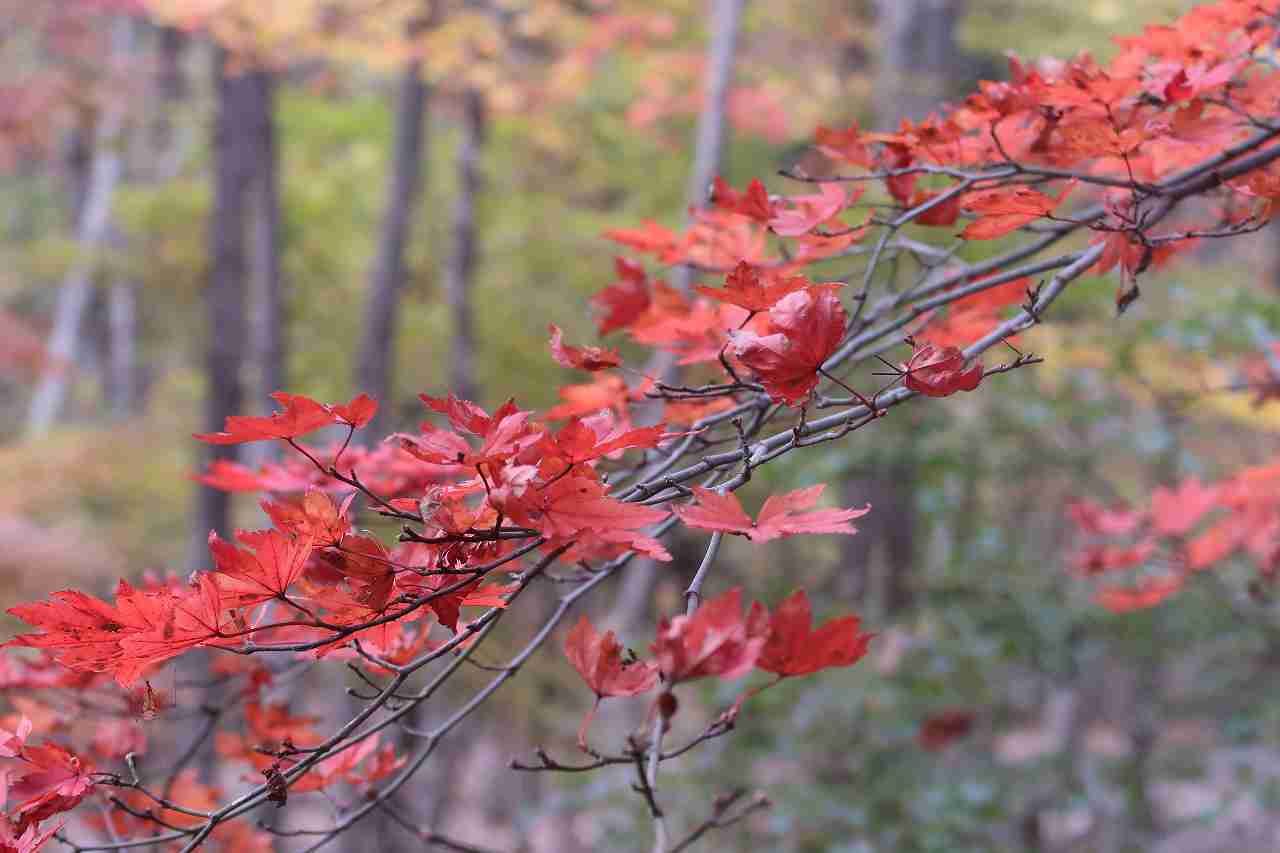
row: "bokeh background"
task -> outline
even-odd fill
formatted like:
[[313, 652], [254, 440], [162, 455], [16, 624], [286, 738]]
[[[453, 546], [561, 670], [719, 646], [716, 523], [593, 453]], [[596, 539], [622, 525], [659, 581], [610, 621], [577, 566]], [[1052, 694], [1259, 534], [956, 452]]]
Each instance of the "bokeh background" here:
[[[276, 387], [330, 401], [381, 390], [387, 430], [421, 419], [416, 393], [465, 389], [482, 403], [548, 407], [574, 378], [546, 356], [548, 322], [580, 341], [594, 335], [587, 298], [614, 279], [607, 228], [683, 222], [708, 42], [715, 34], [709, 4], [692, 0], [470, 3], [1, 0], [0, 84], [0, 609], [70, 586], [105, 592], [118, 576], [202, 568], [208, 514], [191, 477], [205, 461], [190, 434], [205, 429], [213, 378], [207, 353], [219, 303], [213, 251], [214, 175], [219, 50], [231, 50], [269, 94], [275, 180], [246, 164], [241, 280], [249, 321], [240, 336], [241, 412], [267, 412]], [[1154, 487], [1194, 475], [1211, 481], [1276, 453], [1280, 407], [1223, 390], [1280, 325], [1280, 253], [1272, 230], [1205, 250], [1144, 280], [1142, 300], [1117, 319], [1114, 280], [1083, 280], [1025, 342], [1047, 362], [940, 405], [904, 407], [887, 423], [759, 472], [757, 493], [828, 481], [847, 505], [874, 504], [857, 537], [726, 543], [721, 572], [772, 602], [805, 583], [821, 614], [855, 608], [880, 635], [862, 665], [770, 689], [748, 707], [734, 736], [710, 743], [664, 773], [664, 795], [696, 818], [714, 793], [740, 784], [764, 790], [777, 807], [707, 841], [704, 848], [806, 851], [1280, 850], [1280, 617], [1244, 567], [1225, 562], [1161, 608], [1118, 616], [1099, 607], [1072, 567], [1080, 542], [1065, 509], [1077, 497], [1141, 505]], [[749, 0], [741, 22], [720, 172], [737, 187], [801, 160], [817, 124], [893, 127], [1006, 72], [1006, 56], [1110, 55], [1113, 38], [1171, 18], [1192, 4], [1170, 0]], [[453, 836], [513, 849], [564, 851], [643, 847], [649, 830], [625, 769], [576, 778], [512, 773], [507, 763], [541, 745], [566, 754], [590, 696], [554, 646], [548, 646], [401, 800]], [[630, 576], [591, 602], [593, 618], [639, 646], [676, 602], [698, 560], [697, 542], [675, 543], [675, 564]], [[389, 295], [377, 261], [396, 173], [397, 130], [414, 86], [423, 93], [421, 191], [411, 200], [401, 282]], [[299, 707], [336, 718], [348, 710], [340, 668], [309, 673]], [[708, 687], [681, 711], [691, 732], [737, 694]], [[421, 849], [413, 836], [389, 820], [372, 824], [378, 850]], [[251, 160], [264, 132], [249, 112], [231, 122]], [[229, 509], [238, 527], [263, 524], [254, 499], [236, 496]], [[392, 299], [393, 336], [370, 326], [372, 300]], [[625, 731], [637, 708], [604, 713], [596, 734]], [[2, 702], [30, 712], [34, 698], [8, 695]], [[554, 603], [552, 589], [518, 624]], [[333, 846], [370, 849], [358, 836]]]

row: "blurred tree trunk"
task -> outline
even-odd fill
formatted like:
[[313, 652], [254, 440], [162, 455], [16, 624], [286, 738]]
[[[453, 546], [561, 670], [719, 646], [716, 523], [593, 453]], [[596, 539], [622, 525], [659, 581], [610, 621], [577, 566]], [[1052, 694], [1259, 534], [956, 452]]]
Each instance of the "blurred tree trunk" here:
[[[371, 446], [393, 428], [394, 361], [398, 309], [407, 278], [406, 251], [422, 187], [428, 95], [421, 60], [407, 62], [401, 73], [397, 97], [392, 156], [387, 182], [383, 220], [370, 277], [363, 330], [354, 376], [355, 391], [367, 393], [381, 403], [373, 423], [357, 433], [355, 440]], [[429, 767], [402, 788], [401, 797], [428, 805], [424, 808], [405, 810], [427, 826], [434, 826], [434, 813], [445, 795], [436, 792], [450, 790], [448, 783], [438, 786], [427, 781], [443, 783], [448, 772]], [[406, 849], [400, 842], [404, 830], [387, 813], [379, 814], [373, 828], [379, 850]], [[402, 731], [397, 742], [397, 749], [409, 750], [412, 738]], [[422, 724], [422, 710], [417, 708], [406, 722], [413, 727]]]
[[369, 394], [380, 402], [379, 412], [374, 422], [359, 434], [365, 442], [375, 441], [390, 430], [397, 311], [407, 275], [405, 253], [423, 179], [423, 161], [428, 88], [422, 77], [421, 61], [414, 60], [407, 64], [401, 75], [396, 113], [394, 147], [386, 194], [386, 205], [375, 260], [371, 271], [362, 338], [354, 378], [355, 389]]
[[137, 283], [127, 279], [120, 279], [107, 289], [107, 328], [108, 345], [107, 364], [109, 408], [113, 417], [119, 419], [127, 418], [137, 412], [140, 401], [137, 343], [138, 333], [137, 310]]
[[[228, 415], [241, 413], [244, 400], [241, 373], [247, 337], [245, 310], [245, 225], [255, 170], [257, 140], [254, 129], [259, 111], [258, 84], [250, 74], [233, 75], [228, 69], [228, 54], [219, 47], [214, 59], [214, 84], [217, 105], [212, 148], [213, 170], [213, 202], [209, 230], [210, 271], [205, 293], [206, 319], [206, 389], [204, 431], [220, 431]], [[190, 569], [202, 566], [206, 559], [205, 540], [211, 530], [229, 534], [230, 495], [202, 484], [197, 487], [192, 533], [187, 562]], [[217, 460], [235, 461], [235, 446], [203, 445], [199, 468]]]
[[94, 158], [94, 123], [92, 114], [86, 110], [80, 110], [65, 142], [65, 152], [62, 158], [63, 169], [62, 180], [68, 213], [69, 229], [78, 232], [89, 190]]
[[916, 461], [913, 447], [901, 447], [895, 459], [874, 461], [866, 474], [849, 478], [844, 484], [842, 505], [858, 506], [871, 502], [872, 512], [858, 522], [859, 535], [842, 540], [841, 559], [846, 568], [840, 594], [856, 601], [870, 600], [876, 618], [890, 619], [910, 607], [915, 598], [914, 579], [915, 550], [918, 522], [915, 500]]
[[156, 34], [156, 77], [155, 82], [156, 98], [160, 105], [151, 128], [151, 149], [158, 154], [157, 178], [163, 179], [177, 175], [182, 160], [184, 147], [173, 119], [173, 112], [187, 96], [188, 86], [182, 63], [189, 37], [183, 31], [173, 27], [159, 27]]
[[965, 11], [967, 0], [876, 0], [882, 53], [876, 87], [878, 116], [885, 130], [895, 128], [902, 119], [919, 120], [936, 110], [958, 80], [964, 79], [964, 59], [956, 40], [956, 31]]
[[[694, 146], [694, 158], [686, 190], [687, 209], [701, 209], [707, 205], [711, 184], [721, 168], [726, 130], [727, 104], [732, 85], [744, 0], [713, 0], [709, 30], [702, 106], [699, 114]], [[673, 270], [671, 283], [682, 292], [688, 292], [692, 283], [692, 268], [682, 265]], [[672, 369], [675, 360], [668, 353], [660, 352], [654, 356], [654, 364], [661, 367], [664, 374]]]
[[[64, 279], [56, 298], [52, 327], [46, 351], [49, 365], [40, 377], [28, 408], [27, 431], [30, 436], [43, 436], [62, 415], [68, 398], [76, 361], [83, 353], [83, 325], [92, 302], [99, 252], [107, 237], [111, 203], [121, 176], [123, 166], [119, 146], [124, 120], [124, 99], [113, 99], [101, 113], [92, 132], [92, 153], [88, 158], [87, 174], [84, 170], [86, 136], [74, 140], [69, 159], [70, 185], [79, 255]], [[126, 18], [120, 18], [113, 25], [111, 54], [118, 59], [126, 57], [133, 48], [133, 24]]]
[[476, 200], [480, 187], [479, 162], [485, 140], [487, 119], [484, 95], [479, 89], [468, 88], [461, 97], [461, 134], [457, 157], [457, 174], [458, 180], [452, 223], [452, 253], [445, 270], [445, 285], [451, 320], [452, 339], [449, 372], [449, 384], [451, 392], [466, 399], [474, 399], [478, 391], [475, 378], [475, 341], [471, 292], [476, 263], [477, 249]]
[[[256, 400], [252, 407], [264, 415], [273, 412], [275, 405], [269, 394], [287, 389], [286, 348], [287, 322], [281, 266], [281, 221], [278, 164], [278, 149], [274, 124], [275, 74], [264, 69], [246, 73], [246, 85], [252, 90], [246, 101], [251, 110], [253, 154], [253, 181], [249, 201], [251, 236], [248, 254], [250, 270], [250, 347]], [[252, 444], [255, 461], [268, 458], [276, 448], [273, 443]]]
[[[852, 506], [869, 500], [874, 510], [860, 523], [861, 533], [842, 545], [842, 558], [850, 570], [845, 592], [856, 598], [871, 597], [881, 618], [890, 619], [912, 605], [915, 595], [915, 540], [917, 535], [916, 486], [918, 464], [913, 442], [901, 447], [892, 459], [878, 459], [866, 475], [846, 482], [844, 499]], [[967, 0], [878, 0], [877, 11], [882, 51], [877, 76], [877, 112], [880, 125], [888, 130], [904, 119], [920, 119], [937, 108], [956, 78], [963, 76], [964, 59], [954, 38]]]
[[[156, 183], [172, 179], [180, 169], [184, 152], [174, 128], [172, 114], [186, 95], [186, 79], [181, 64], [187, 38], [180, 30], [167, 27], [144, 28], [150, 38], [154, 69], [145, 130], [131, 135], [129, 158], [134, 170], [148, 181]], [[106, 292], [106, 354], [103, 362], [104, 392], [112, 418], [121, 419], [137, 414], [142, 406], [142, 379], [138, 348], [138, 282], [131, 276], [121, 276], [112, 282]], [[128, 249], [128, 235], [113, 227], [111, 239], [122, 252]]]
[[[721, 166], [726, 128], [727, 104], [732, 85], [744, 0], [715, 0], [711, 14], [706, 77], [704, 83], [703, 102], [698, 121], [694, 151], [694, 159], [686, 192], [687, 208], [700, 209], [706, 206], [711, 185]], [[681, 265], [673, 273], [673, 283], [684, 293], [691, 287], [692, 271], [690, 267]]]

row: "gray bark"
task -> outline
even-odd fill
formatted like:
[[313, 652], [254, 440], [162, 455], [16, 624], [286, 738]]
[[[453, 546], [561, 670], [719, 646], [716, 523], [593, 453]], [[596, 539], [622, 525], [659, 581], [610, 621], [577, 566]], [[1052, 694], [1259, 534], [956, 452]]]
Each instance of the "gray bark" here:
[[858, 522], [859, 534], [841, 542], [841, 555], [845, 568], [838, 593], [853, 600], [867, 601], [863, 609], [874, 614], [874, 618], [887, 621], [911, 606], [914, 596], [914, 565], [916, 561], [917, 515], [915, 504], [916, 463], [914, 446], [901, 449], [899, 458], [874, 462], [871, 472], [848, 479], [843, 488], [844, 505], [860, 506], [870, 501], [873, 511]]
[[252, 197], [252, 240], [251, 259], [254, 302], [251, 350], [255, 365], [259, 411], [269, 414], [275, 407], [269, 396], [273, 391], [286, 390], [287, 381], [286, 358], [286, 315], [281, 264], [281, 218], [278, 173], [278, 156], [274, 124], [274, 73], [260, 70], [248, 75], [253, 94], [255, 155]]
[[887, 128], [896, 127], [902, 119], [920, 120], [937, 109], [955, 85], [956, 79], [963, 79], [964, 58], [956, 42], [956, 32], [968, 0], [877, 0], [877, 10], [882, 50], [876, 88], [878, 97], [877, 110], [879, 122]]
[[[687, 188], [688, 206], [700, 208], [706, 206], [711, 185], [721, 165], [726, 129], [726, 107], [733, 81], [735, 60], [744, 4], [744, 0], [714, 0], [707, 60], [707, 74], [704, 86], [703, 103], [697, 126], [693, 165]], [[688, 268], [681, 268], [687, 279]]]
[[[245, 223], [249, 207], [249, 192], [254, 178], [257, 142], [253, 130], [258, 112], [258, 95], [252, 75], [231, 76], [227, 70], [227, 54], [219, 48], [214, 60], [214, 84], [217, 102], [213, 144], [214, 198], [209, 228], [210, 268], [206, 291], [206, 373], [208, 385], [205, 398], [204, 429], [211, 432], [221, 430], [226, 416], [241, 413], [244, 399], [241, 374], [247, 337], [245, 314]], [[188, 567], [202, 567], [207, 559], [205, 541], [211, 529], [229, 535], [230, 495], [200, 484], [197, 488], [191, 541], [188, 550]], [[235, 446], [202, 445], [200, 468], [215, 460], [235, 460]]]
[[[143, 28], [148, 35], [155, 67], [146, 126], [130, 136], [129, 171], [138, 178], [156, 183], [172, 179], [180, 170], [188, 146], [181, 145], [173, 127], [173, 112], [186, 94], [187, 88], [181, 61], [187, 37], [174, 28]], [[129, 277], [113, 280], [106, 290], [106, 355], [103, 366], [104, 386], [108, 407], [112, 417], [119, 419], [138, 414], [143, 404], [142, 372], [139, 357], [138, 282]], [[128, 249], [128, 235], [121, 232], [116, 223], [109, 226], [111, 244], [122, 253]]]
[[152, 143], [154, 151], [172, 155], [182, 149], [177, 143], [175, 126], [171, 115], [171, 108], [182, 101], [187, 96], [188, 86], [182, 66], [182, 60], [188, 38], [184, 32], [173, 27], [159, 27], [156, 33], [156, 75], [154, 83], [157, 98], [163, 105], [152, 127]]
[[362, 338], [354, 377], [356, 390], [365, 392], [380, 402], [380, 410], [375, 420], [361, 435], [366, 442], [375, 440], [389, 431], [395, 349], [396, 315], [407, 274], [405, 255], [414, 213], [421, 190], [428, 89], [423, 79], [420, 61], [406, 64], [399, 86], [393, 155], [386, 193], [386, 207], [374, 263], [371, 271]]
[[137, 349], [138, 326], [137, 319], [137, 284], [131, 281], [118, 281], [107, 289], [108, 350], [107, 367], [110, 411], [114, 418], [125, 418], [137, 412], [140, 400]]
[[80, 254], [64, 279], [57, 296], [51, 333], [47, 349], [50, 366], [39, 380], [28, 410], [27, 430], [28, 436], [37, 437], [46, 434], [64, 411], [74, 373], [72, 368], [82, 351], [84, 320], [93, 298], [94, 279], [98, 263], [97, 254], [106, 239], [111, 203], [122, 173], [122, 163], [118, 148], [124, 118], [122, 106], [114, 105], [104, 113], [94, 133], [94, 145], [88, 180], [78, 212], [77, 237]]
[[471, 291], [477, 257], [476, 199], [480, 188], [479, 162], [485, 139], [487, 118], [483, 92], [469, 88], [463, 93], [461, 131], [457, 160], [458, 183], [452, 221], [452, 253], [445, 271], [445, 286], [452, 324], [452, 335], [449, 372], [450, 391], [461, 397], [474, 400], [478, 390], [475, 378], [475, 337]]
[[[727, 101], [732, 85], [744, 0], [714, 0], [707, 57], [707, 73], [704, 86], [703, 103], [697, 126], [693, 162], [686, 193], [688, 208], [704, 208], [708, 202], [710, 187], [721, 166], [725, 135]], [[692, 269], [681, 265], [673, 271], [672, 280], [674, 286], [687, 293], [692, 285]], [[663, 365], [664, 373], [672, 369], [669, 363]]]
[[[249, 408], [259, 414], [269, 414], [276, 408], [270, 393], [287, 389], [287, 322], [281, 266], [281, 219], [278, 174], [278, 158], [274, 124], [275, 74], [264, 69], [247, 73], [252, 90], [252, 126], [246, 130], [253, 136], [253, 180], [248, 199], [248, 300], [249, 370], [247, 374], [252, 390]], [[261, 442], [242, 446], [238, 454], [245, 464], [258, 465], [276, 456], [280, 449], [275, 443]]]

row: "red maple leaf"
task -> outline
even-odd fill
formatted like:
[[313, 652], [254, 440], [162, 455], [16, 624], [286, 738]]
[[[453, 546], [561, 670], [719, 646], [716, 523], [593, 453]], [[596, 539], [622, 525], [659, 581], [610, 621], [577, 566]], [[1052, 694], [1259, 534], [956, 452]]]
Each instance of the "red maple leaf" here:
[[902, 367], [905, 373], [904, 384], [909, 390], [932, 397], [946, 397], [960, 390], [971, 391], [977, 388], [983, 376], [983, 368], [979, 362], [966, 367], [964, 354], [954, 346], [937, 347], [931, 344], [925, 344], [914, 351], [911, 357]]
[[159, 592], [117, 595], [117, 605], [123, 612], [136, 611], [135, 622], [148, 622], [147, 629], [127, 634], [120, 639], [121, 659], [115, 668], [117, 681], [124, 685], [132, 684], [150, 667], [198, 646], [215, 645], [228, 623], [221, 588], [209, 572], [200, 572], [181, 595]]
[[1196, 478], [1188, 478], [1175, 489], [1157, 488], [1152, 492], [1150, 513], [1154, 530], [1158, 533], [1170, 536], [1182, 536], [1191, 530], [1204, 515], [1218, 504], [1220, 490], [1214, 486], [1205, 486]]
[[847, 316], [839, 299], [831, 287], [811, 287], [784, 296], [769, 311], [769, 333], [764, 335], [748, 331], [731, 332], [731, 346], [738, 359], [757, 374], [772, 399], [796, 406], [819, 384], [818, 369], [838, 348], [845, 331]]
[[554, 420], [593, 414], [603, 410], [612, 410], [625, 417], [631, 400], [638, 395], [634, 389], [629, 388], [624, 380], [615, 374], [596, 375], [594, 382], [587, 384], [563, 386], [558, 390], [562, 402], [546, 412], [546, 418]]
[[670, 685], [707, 676], [734, 679], [747, 673], [755, 664], [766, 643], [769, 628], [767, 611], [756, 602], [745, 617], [741, 610], [741, 587], [736, 587], [702, 605], [692, 616], [681, 615], [659, 623], [655, 642], [650, 646], [665, 682]]
[[1067, 512], [1072, 521], [1084, 532], [1095, 535], [1125, 536], [1134, 532], [1146, 517], [1143, 513], [1127, 510], [1122, 504], [1108, 508], [1092, 500], [1080, 499], [1067, 503]]
[[32, 720], [24, 715], [20, 718], [16, 727], [11, 731], [0, 727], [0, 759], [11, 758], [19, 756], [24, 745], [34, 727]]
[[4, 818], [13, 825], [15, 832], [23, 832], [40, 821], [73, 808], [93, 790], [92, 768], [89, 764], [71, 751], [52, 742], [46, 742], [40, 746], [24, 745], [18, 758], [9, 762], [3, 773], [8, 776], [7, 797], [14, 804], [5, 806]]
[[193, 587], [180, 597], [167, 589], [156, 591], [138, 590], [123, 580], [118, 583], [113, 604], [73, 590], [52, 593], [49, 601], [18, 605], [7, 612], [40, 629], [41, 633], [19, 635], [4, 645], [48, 649], [60, 664], [76, 671], [112, 672], [121, 686], [128, 686], [138, 680], [145, 669], [218, 637], [223, 613], [220, 590], [208, 576], [202, 573]]
[[812, 286], [805, 276], [783, 276], [764, 274], [743, 260], [735, 269], [726, 275], [724, 288], [701, 286], [695, 288], [699, 293], [714, 300], [738, 306], [752, 312], [758, 312], [768, 310], [786, 295]]
[[[319, 762], [315, 766], [289, 785], [289, 793], [302, 793], [323, 790], [340, 781], [356, 784], [366, 783], [372, 780], [364, 774], [356, 771], [356, 767], [371, 756], [379, 756], [378, 744], [381, 736], [373, 735]], [[394, 753], [391, 753], [389, 763], [394, 764]], [[374, 761], [388, 762], [385, 757]]]
[[312, 538], [316, 544], [337, 544], [349, 532], [351, 527], [346, 515], [356, 493], [352, 492], [339, 507], [327, 493], [315, 487], [308, 487], [301, 499], [290, 501], [272, 502], [264, 499], [259, 504], [277, 529], [298, 536]]
[[340, 541], [340, 548], [323, 552], [322, 559], [345, 579], [358, 603], [374, 611], [383, 611], [394, 584], [395, 578], [395, 567], [387, 551], [377, 539], [362, 535], [345, 535]]
[[360, 428], [366, 426], [376, 414], [378, 409], [378, 402], [362, 393], [345, 404], [336, 404], [331, 407], [333, 414], [338, 421], [354, 428]]
[[1113, 613], [1121, 614], [1155, 607], [1182, 589], [1184, 578], [1181, 574], [1170, 574], [1162, 576], [1148, 578], [1132, 586], [1115, 586], [1102, 588], [1095, 595], [1096, 602]]
[[932, 715], [923, 721], [917, 735], [917, 741], [922, 748], [932, 751], [939, 751], [969, 734], [973, 727], [975, 716], [971, 710], [955, 708], [942, 711]]
[[696, 505], [672, 508], [687, 526], [742, 535], [757, 543], [800, 534], [829, 533], [855, 534], [858, 530], [849, 522], [870, 512], [870, 503], [861, 509], [824, 509], [805, 512], [816, 504], [826, 486], [821, 484], [767, 498], [755, 523], [745, 512], [734, 493], [722, 495], [713, 490], [695, 486], [691, 489], [697, 501]]
[[40, 830], [35, 823], [28, 824], [25, 831], [20, 830], [6, 820], [0, 820], [0, 853], [38, 853], [63, 827], [62, 822]]
[[548, 329], [551, 335], [550, 346], [553, 358], [559, 364], [567, 368], [584, 370], [593, 372], [621, 366], [621, 358], [617, 350], [607, 350], [596, 346], [576, 347], [564, 344], [562, 330], [552, 323]]
[[223, 432], [194, 435], [196, 439], [214, 444], [233, 444], [272, 439], [291, 439], [336, 423], [343, 423], [355, 427], [363, 426], [371, 419], [377, 408], [376, 402], [362, 394], [345, 405], [327, 406], [304, 396], [275, 391], [270, 396], [284, 408], [267, 417], [247, 416], [227, 416]]
[[845, 162], [868, 169], [873, 166], [873, 159], [869, 150], [862, 138], [862, 131], [856, 121], [846, 130], [834, 130], [820, 125], [815, 132], [815, 144], [821, 152], [831, 159]]
[[473, 403], [451, 397], [446, 401], [420, 395], [434, 410], [447, 413], [453, 428], [477, 435], [483, 440], [478, 451], [462, 436], [440, 429], [429, 423], [422, 423], [419, 436], [397, 433], [385, 439], [396, 443], [402, 449], [422, 460], [434, 464], [474, 466], [494, 465], [520, 453], [541, 441], [543, 433], [529, 425], [531, 412], [520, 410], [510, 400], [490, 416]]
[[[422, 577], [410, 572], [397, 575], [397, 589], [414, 595], [431, 596], [427, 604], [441, 625], [456, 633], [461, 615], [461, 608], [465, 606], [505, 607], [509, 604], [505, 596], [519, 588], [517, 584], [507, 585], [491, 584], [480, 587], [481, 579], [462, 585], [459, 589], [451, 589], [460, 583], [458, 574], [432, 574]], [[440, 590], [450, 589], [449, 593], [441, 595]]]
[[260, 602], [285, 595], [287, 589], [302, 573], [313, 547], [313, 540], [309, 537], [294, 537], [276, 530], [237, 531], [236, 539], [248, 546], [247, 551], [221, 539], [215, 531], [209, 534], [209, 545], [218, 573], [237, 582], [227, 590], [237, 596], [241, 605]]
[[494, 489], [490, 499], [513, 521], [539, 531], [548, 537], [570, 539], [584, 532], [608, 533], [623, 530], [635, 530], [658, 522], [667, 517], [667, 512], [658, 508], [623, 502], [606, 495], [604, 486], [594, 479], [583, 476], [571, 475], [551, 482], [540, 488], [524, 485], [506, 490]]
[[[955, 224], [960, 212], [960, 196], [955, 195], [933, 206], [916, 216], [912, 222], [918, 225], [933, 226], [949, 226]], [[941, 193], [916, 190], [910, 201], [908, 208], [913, 209], [920, 207], [939, 195]]]
[[640, 227], [629, 229], [612, 229], [604, 231], [605, 238], [629, 247], [643, 253], [654, 254], [665, 263], [674, 263], [680, 256], [680, 240], [676, 233], [652, 220], [644, 220]]
[[[594, 427], [602, 419], [597, 416], [588, 420], [575, 417], [556, 433], [545, 437], [543, 444], [547, 451], [561, 458], [570, 465], [588, 461], [627, 449], [656, 447], [662, 440], [669, 437], [663, 424], [627, 430], [624, 425], [615, 427], [602, 435]], [[612, 419], [606, 416], [605, 420], [612, 424]]]
[[799, 589], [781, 603], [771, 615], [769, 638], [756, 664], [757, 668], [785, 677], [805, 675], [830, 667], [845, 667], [856, 663], [866, 654], [869, 643], [875, 635], [861, 632], [861, 620], [853, 614], [828, 621], [816, 630], [811, 630], [812, 618], [810, 603], [805, 590]]
[[481, 407], [474, 402], [456, 397], [451, 393], [445, 398], [436, 398], [424, 393], [419, 395], [419, 399], [432, 410], [447, 417], [454, 429], [480, 436], [488, 434], [497, 422], [516, 411], [513, 400], [509, 400], [491, 416]]
[[628, 327], [645, 313], [651, 304], [650, 290], [645, 272], [642, 266], [623, 257], [616, 257], [615, 268], [619, 277], [617, 281], [591, 298], [591, 305], [598, 312], [597, 333], [602, 336], [614, 330]]
[[[1248, 533], [1248, 521], [1239, 516], [1227, 516], [1187, 542], [1184, 551], [1185, 567], [1191, 571], [1203, 570], [1227, 558], [1240, 547]], [[1256, 528], [1256, 523], [1250, 526]]]
[[1056, 198], [1044, 194], [1025, 186], [985, 190], [965, 195], [961, 207], [979, 215], [977, 219], [969, 224], [959, 235], [962, 239], [975, 240], [993, 239], [1009, 233], [1034, 220], [1050, 214], [1060, 204], [1072, 186], [1068, 185]]
[[1148, 540], [1134, 545], [1123, 546], [1100, 544], [1087, 547], [1074, 559], [1074, 569], [1076, 573], [1086, 577], [1134, 567], [1146, 562], [1155, 553], [1155, 542]]
[[586, 749], [586, 734], [600, 701], [605, 697], [632, 696], [647, 692], [658, 683], [658, 669], [655, 664], [624, 660], [621, 647], [611, 629], [601, 636], [584, 614], [566, 637], [564, 650], [569, 661], [596, 695], [596, 701], [584, 717], [578, 732], [578, 744]]
[[713, 181], [711, 203], [722, 210], [740, 214], [761, 223], [767, 223], [774, 215], [774, 207], [765, 188], [759, 179], [752, 179], [744, 192], [738, 192], [720, 177], [716, 176]]
[[790, 197], [782, 200], [790, 204], [789, 208], [780, 209], [768, 222], [770, 229], [781, 237], [794, 237], [806, 234], [822, 223], [827, 222], [861, 194], [861, 190], [856, 191], [852, 200], [848, 196], [844, 188], [838, 183], [823, 183], [818, 194]]

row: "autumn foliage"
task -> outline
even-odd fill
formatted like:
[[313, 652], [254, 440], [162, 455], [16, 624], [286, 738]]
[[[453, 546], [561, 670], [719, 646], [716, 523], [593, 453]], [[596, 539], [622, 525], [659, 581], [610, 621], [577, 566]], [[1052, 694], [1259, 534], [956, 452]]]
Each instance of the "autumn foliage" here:
[[[774, 194], [758, 179], [739, 190], [721, 180], [680, 231], [651, 221], [604, 235], [633, 254], [616, 260], [615, 279], [592, 300], [599, 333], [668, 354], [684, 372], [654, 376], [615, 347], [567, 343], [559, 326], [550, 327], [549, 357], [566, 369], [592, 373], [560, 388], [560, 404], [541, 414], [509, 400], [491, 411], [470, 400], [424, 394], [421, 425], [369, 445], [352, 442], [380, 405], [362, 394], [341, 405], [280, 392], [272, 416], [236, 416], [199, 441], [223, 445], [270, 441], [283, 453], [256, 467], [222, 461], [197, 476], [226, 491], [262, 491], [270, 528], [210, 536], [207, 568], [185, 578], [152, 575], [119, 584], [108, 599], [69, 589], [9, 611], [31, 629], [8, 641], [0, 681], [7, 690], [106, 694], [118, 700], [102, 717], [121, 731], [108, 740], [77, 729], [38, 734], [25, 714], [0, 723], [0, 851], [40, 849], [86, 799], [103, 805], [99, 831], [133, 840], [254, 850], [270, 840], [244, 818], [312, 791], [356, 791], [323, 834], [338, 835], [391, 796], [437, 745], [553, 636], [584, 683], [578, 743], [592, 768], [634, 770], [650, 811], [660, 816], [655, 780], [681, 722], [679, 697], [694, 680], [743, 680], [736, 703], [686, 746], [728, 735], [755, 695], [779, 681], [857, 664], [875, 643], [857, 615], [842, 613], [814, 627], [813, 611], [843, 608], [807, 597], [802, 566], [785, 568], [799, 589], [773, 606], [736, 587], [720, 592], [713, 566], [725, 534], [759, 546], [790, 535], [857, 534], [852, 522], [875, 508], [821, 506], [822, 484], [744, 501], [737, 494], [761, 465], [867, 428], [890, 429], [899, 404], [963, 405], [963, 392], [995, 393], [1001, 375], [1039, 362], [1014, 336], [1047, 319], [1060, 294], [1085, 273], [1114, 274], [1119, 309], [1136, 298], [1138, 277], [1204, 239], [1245, 233], [1270, 217], [1280, 193], [1280, 75], [1268, 58], [1276, 34], [1274, 1], [1221, 0], [1127, 40], [1107, 67], [1085, 56], [1067, 63], [1011, 64], [1009, 80], [985, 82], [959, 106], [885, 132], [820, 128], [814, 146], [832, 167], [822, 176], [789, 172], [804, 191]], [[1227, 555], [1249, 553], [1266, 579], [1280, 567], [1279, 473], [1268, 466], [1210, 485], [1189, 479], [1156, 493], [1142, 511], [1080, 502], [1071, 509], [1086, 539], [1075, 567], [1113, 612], [1155, 606]], [[219, 792], [181, 768], [167, 781], [130, 771], [147, 746], [136, 719], [165, 712], [154, 688], [202, 649], [231, 706], [212, 734], [220, 759], [245, 771], [240, 789]], [[708, 548], [679, 611], [663, 617], [638, 655], [583, 612], [590, 594], [641, 556], [668, 564], [674, 530]], [[299, 710], [268, 701], [269, 656], [339, 661], [357, 673], [369, 691], [352, 724], [328, 732]], [[556, 582], [560, 606], [475, 694], [452, 695], [440, 685], [490, 637], [532, 584]], [[639, 733], [588, 731], [598, 703], [632, 697], [644, 707], [646, 727]], [[414, 746], [392, 736], [411, 708], [430, 700], [455, 709]], [[920, 237], [999, 242], [997, 252], [971, 264], [903, 235], [909, 227]], [[927, 722], [919, 744], [937, 750], [968, 732], [973, 719], [958, 711]], [[816, 263], [855, 257], [866, 271], [832, 282]], [[685, 265], [698, 280], [688, 292], [664, 281], [660, 269]], [[393, 542], [368, 534], [359, 522], [379, 517], [398, 527]], [[917, 277], [885, 273], [887, 255], [920, 263]], [[542, 753], [526, 771], [583, 770]]]

